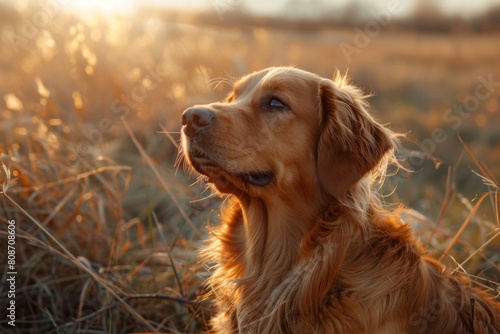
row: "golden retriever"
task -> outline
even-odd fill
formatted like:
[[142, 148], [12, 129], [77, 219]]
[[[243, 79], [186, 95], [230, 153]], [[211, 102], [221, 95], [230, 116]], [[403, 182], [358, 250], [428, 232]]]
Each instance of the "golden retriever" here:
[[470, 289], [467, 280], [459, 275], [453, 275], [438, 262], [424, 256], [424, 250], [412, 234], [411, 228], [400, 220], [398, 213], [384, 208], [378, 198], [374, 182], [384, 177], [388, 163], [395, 162], [394, 150], [398, 142], [396, 135], [373, 119], [367, 111], [366, 97], [344, 77], [339, 76], [333, 81], [296, 68], [274, 67], [247, 75], [235, 83], [232, 91], [223, 101], [189, 108], [182, 115], [182, 152], [188, 163], [221, 193], [231, 195], [222, 214], [222, 223], [212, 231], [210, 243], [204, 252], [204, 259], [213, 265], [213, 273], [208, 283], [215, 299], [217, 313], [210, 321], [215, 333], [424, 333], [428, 334], [465, 333], [500, 333], [500, 304], [480, 289]]

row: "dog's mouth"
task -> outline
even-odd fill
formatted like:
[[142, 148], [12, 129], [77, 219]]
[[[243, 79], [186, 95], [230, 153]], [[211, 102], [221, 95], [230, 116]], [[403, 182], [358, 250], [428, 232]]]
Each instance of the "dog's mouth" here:
[[212, 183], [221, 191], [230, 193], [236, 188], [244, 191], [249, 186], [263, 187], [268, 185], [273, 181], [274, 175], [272, 172], [259, 172], [243, 173], [233, 174], [221, 168], [214, 169], [213, 166], [207, 169], [199, 166], [196, 170], [207, 177], [208, 182]]
[[269, 171], [265, 172], [263, 172], [247, 173], [239, 174], [239, 177], [246, 183], [256, 186], [265, 186], [271, 183], [274, 177], [273, 173]]
[[198, 152], [188, 155], [191, 166], [199, 173], [207, 177], [208, 182], [213, 183], [221, 192], [233, 192], [231, 189], [237, 188], [244, 191], [248, 185], [262, 187], [269, 185], [274, 180], [274, 173], [271, 171], [262, 171], [239, 173], [233, 173], [223, 168], [205, 155]]

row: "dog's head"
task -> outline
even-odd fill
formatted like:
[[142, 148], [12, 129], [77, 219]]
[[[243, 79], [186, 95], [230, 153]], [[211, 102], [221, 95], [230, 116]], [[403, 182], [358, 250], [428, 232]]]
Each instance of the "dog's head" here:
[[232, 91], [223, 101], [189, 108], [182, 114], [182, 149], [190, 165], [198, 172], [205, 175], [221, 193], [246, 194], [259, 197], [269, 196], [278, 193], [272, 189], [288, 192], [321, 192], [335, 197], [346, 192], [370, 171], [375, 168], [383, 157], [393, 146], [394, 136], [390, 131], [373, 120], [366, 110], [366, 103], [360, 91], [340, 77], [333, 81], [299, 69], [285, 67], [267, 69], [247, 75], [235, 83]]

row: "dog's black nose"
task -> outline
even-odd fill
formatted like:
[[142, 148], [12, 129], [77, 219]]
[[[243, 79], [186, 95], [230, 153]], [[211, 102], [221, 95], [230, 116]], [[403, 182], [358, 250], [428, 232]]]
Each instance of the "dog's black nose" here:
[[201, 130], [211, 125], [215, 119], [214, 114], [210, 109], [197, 107], [192, 107], [185, 110], [182, 115], [182, 125], [184, 125], [184, 132], [190, 137], [194, 136]]

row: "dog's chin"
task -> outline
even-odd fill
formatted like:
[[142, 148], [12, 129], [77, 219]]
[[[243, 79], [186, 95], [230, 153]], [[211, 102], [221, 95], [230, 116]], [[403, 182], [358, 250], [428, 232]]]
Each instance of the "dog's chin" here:
[[203, 173], [206, 177], [208, 182], [212, 184], [218, 192], [225, 194], [232, 194], [239, 195], [245, 191], [245, 185], [237, 178], [224, 171], [219, 171], [215, 173], [206, 173], [208, 174]]
[[249, 192], [255, 187], [261, 188], [267, 186], [272, 183], [275, 175], [271, 172], [257, 172], [233, 174], [224, 170], [220, 170], [208, 172], [202, 172], [198, 170], [201, 174], [205, 175], [209, 183], [213, 184], [216, 189], [221, 193], [238, 195]]
[[231, 174], [225, 171], [207, 175], [206, 175], [210, 183], [212, 183], [217, 190], [222, 193], [227, 193], [236, 195], [249, 192], [255, 187], [261, 188], [269, 185], [273, 180], [274, 176], [272, 172], [259, 172], [251, 173]]

